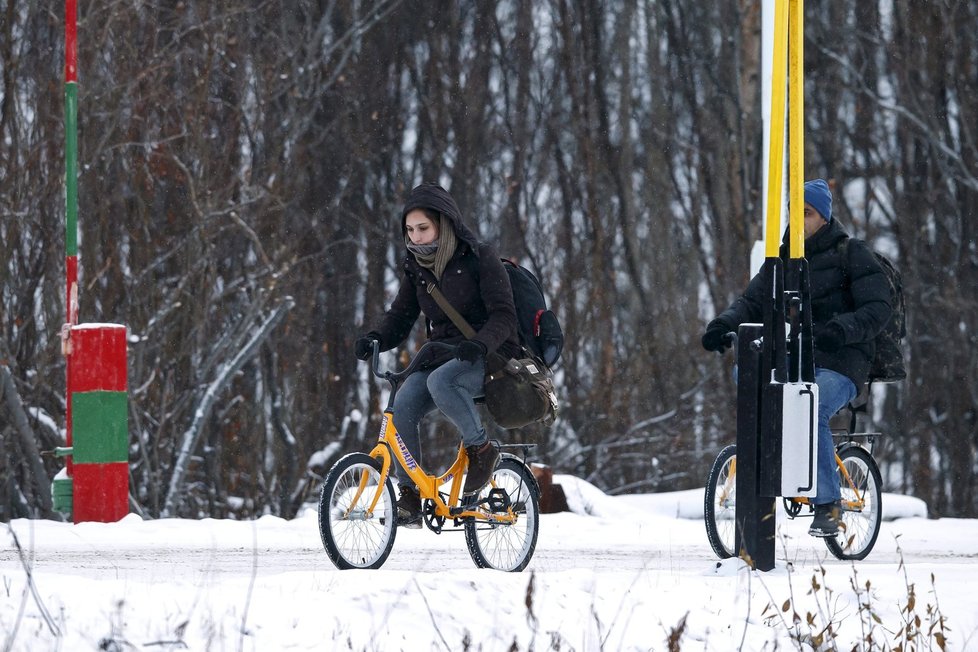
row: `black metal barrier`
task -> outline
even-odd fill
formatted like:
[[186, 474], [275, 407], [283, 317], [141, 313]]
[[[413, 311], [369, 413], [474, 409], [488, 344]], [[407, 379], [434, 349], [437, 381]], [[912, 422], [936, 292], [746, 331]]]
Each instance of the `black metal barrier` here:
[[[770, 484], [769, 476], [773, 460], [770, 454], [771, 446], [761, 434], [762, 403], [765, 389], [769, 384], [763, 370], [761, 341], [764, 326], [757, 324], [741, 324], [738, 331], [737, 358], [738, 371], [737, 394], [737, 433], [735, 535], [739, 556], [756, 569], [765, 571], [774, 569], [776, 514], [776, 502], [774, 497], [760, 495], [759, 487]], [[765, 470], [765, 480], [762, 484], [762, 466]], [[775, 468], [780, 465], [780, 458], [776, 458]], [[765, 451], [763, 465], [761, 451]]]
[[[786, 387], [797, 392], [797, 383], [814, 383], [811, 316], [806, 308], [810, 303], [808, 268], [806, 259], [792, 260], [786, 269], [779, 258], [768, 258], [762, 268], [764, 283], [769, 290], [769, 304], [764, 306], [764, 324], [740, 324], [737, 342], [738, 381], [737, 386], [737, 453], [735, 535], [739, 555], [755, 569], [767, 571], [774, 568], [776, 517], [776, 500], [782, 493], [782, 451], [784, 444], [784, 407]], [[790, 337], [786, 337], [786, 323], [790, 324]], [[806, 489], [802, 482], [797, 490]], [[817, 436], [813, 430], [809, 438]]]

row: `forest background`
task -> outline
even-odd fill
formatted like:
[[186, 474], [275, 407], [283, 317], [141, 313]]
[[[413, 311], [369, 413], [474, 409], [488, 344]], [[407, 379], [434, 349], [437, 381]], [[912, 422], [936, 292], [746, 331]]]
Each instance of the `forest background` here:
[[[496, 436], [538, 441], [534, 459], [588, 480], [610, 493], [668, 491], [702, 486], [715, 453], [734, 438], [735, 405], [730, 358], [705, 353], [698, 342], [705, 323], [746, 287], [752, 243], [763, 236], [760, 2], [538, 0], [534, 2], [181, 0], [180, 3], [79, 2], [79, 141], [80, 321], [122, 323], [129, 328], [129, 414], [132, 510], [147, 516], [250, 518], [264, 512], [288, 517], [318, 489], [318, 477], [337, 455], [372, 445], [383, 388], [353, 356], [353, 339], [377, 320], [397, 285], [403, 248], [397, 216], [407, 190], [425, 179], [449, 187], [470, 225], [541, 277], [568, 338], [557, 374], [562, 410], [555, 426]], [[978, 446], [978, 252], [976, 242], [978, 191], [978, 3], [844, 0], [805, 3], [805, 176], [829, 178], [835, 192], [834, 213], [850, 232], [892, 255], [902, 271], [908, 305], [908, 380], [881, 389], [875, 403], [885, 489], [924, 498], [932, 516], [978, 517], [976, 450]], [[23, 516], [52, 517], [48, 484], [64, 463], [48, 453], [63, 442], [66, 370], [58, 331], [65, 320], [64, 3], [0, 0], [0, 435], [0, 521]], [[432, 419], [425, 442], [432, 467], [452, 456], [458, 440], [442, 420]], [[420, 327], [400, 352], [408, 356], [425, 338]]]

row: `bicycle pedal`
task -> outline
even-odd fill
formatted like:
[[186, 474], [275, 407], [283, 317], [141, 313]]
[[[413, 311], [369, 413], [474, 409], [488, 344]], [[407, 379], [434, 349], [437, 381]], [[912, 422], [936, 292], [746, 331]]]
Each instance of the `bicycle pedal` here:
[[509, 497], [506, 491], [500, 488], [492, 488], [485, 500], [479, 502], [485, 502], [489, 508], [491, 512], [506, 512], [511, 504]]

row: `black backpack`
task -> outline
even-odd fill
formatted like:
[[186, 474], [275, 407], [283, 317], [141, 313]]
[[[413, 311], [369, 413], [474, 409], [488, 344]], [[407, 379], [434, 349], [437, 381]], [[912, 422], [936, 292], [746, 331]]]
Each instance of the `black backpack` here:
[[509, 276], [517, 315], [520, 343], [534, 358], [550, 369], [557, 361], [561, 353], [564, 341], [564, 336], [555, 314], [549, 310], [542, 286], [536, 276], [529, 270], [507, 259], [501, 259]]
[[[906, 375], [902, 341], [906, 334], [906, 307], [901, 274], [891, 260], [874, 249], [873, 253], [890, 285], [890, 301], [892, 309], [891, 317], [875, 339], [875, 354], [869, 373], [869, 380], [877, 382], [894, 382], [904, 380]], [[843, 240], [840, 247], [846, 266], [846, 275], [849, 276], [848, 267], [848, 238]]]

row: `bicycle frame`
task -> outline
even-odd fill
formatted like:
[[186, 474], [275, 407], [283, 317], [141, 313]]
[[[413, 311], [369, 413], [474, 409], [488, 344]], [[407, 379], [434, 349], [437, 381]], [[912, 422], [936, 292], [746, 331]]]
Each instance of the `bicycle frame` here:
[[[857, 497], [856, 501], [849, 501], [843, 500], [843, 507], [848, 511], [861, 511], [865, 505], [865, 501], [862, 494], [853, 481], [837, 452], [835, 453], [835, 459], [838, 469], [845, 482], [852, 490]], [[736, 460], [731, 462], [731, 471], [723, 487], [723, 493], [718, 496], [718, 503], [725, 504], [733, 487], [733, 479], [736, 473]], [[807, 497], [790, 497], [789, 501], [802, 505], [812, 505], [811, 500]]]
[[[370, 456], [381, 461], [382, 467], [377, 494], [371, 503], [371, 511], [379, 498], [381, 489], [389, 476], [394, 461], [400, 465], [416, 485], [422, 498], [432, 500], [434, 505], [434, 515], [440, 517], [451, 517], [456, 519], [471, 518], [499, 523], [515, 523], [515, 516], [510, 508], [506, 514], [487, 514], [486, 512], [464, 507], [451, 507], [458, 503], [461, 493], [463, 475], [467, 467], [468, 460], [464, 447], [460, 445], [458, 454], [452, 465], [442, 474], [438, 476], [428, 474], [410, 454], [394, 426], [392, 412], [385, 411], [378, 443], [370, 452]], [[442, 497], [439, 488], [450, 482], [449, 496], [447, 503]]]
[[[404, 370], [396, 374], [391, 372], [381, 373], [378, 368], [379, 346], [375, 340], [372, 366], [375, 375], [386, 378], [391, 384], [392, 391], [383, 416], [377, 443], [368, 455], [381, 462], [381, 475], [376, 492], [369, 505], [368, 514], [372, 514], [381, 497], [385, 485], [395, 462], [401, 466], [418, 488], [421, 498], [432, 500], [434, 507], [434, 516], [457, 519], [471, 518], [492, 523], [511, 524], [517, 520], [511, 507], [507, 508], [506, 513], [490, 512], [475, 509], [476, 505], [452, 507], [458, 504], [461, 495], [463, 475], [468, 465], [468, 458], [464, 446], [460, 444], [458, 454], [454, 462], [445, 472], [438, 476], [428, 474], [412, 456], [397, 431], [393, 421], [393, 402], [399, 382], [415, 369], [414, 361]], [[366, 487], [367, 480], [364, 476], [355, 498], [351, 504], [356, 504], [359, 497]], [[442, 497], [439, 488], [451, 482], [447, 503]], [[496, 487], [493, 480], [491, 487]], [[425, 344], [430, 347], [434, 343]]]
[[[861, 511], [866, 503], [861, 491], [856, 486], [844, 465], [839, 454], [840, 448], [837, 448], [835, 454], [835, 461], [841, 476], [845, 482], [858, 498], [855, 500], [842, 500], [842, 507], [847, 511]], [[804, 505], [812, 505], [811, 500], [807, 497], [791, 497], [790, 501]], [[856, 446], [859, 444], [846, 444], [844, 446]]]

